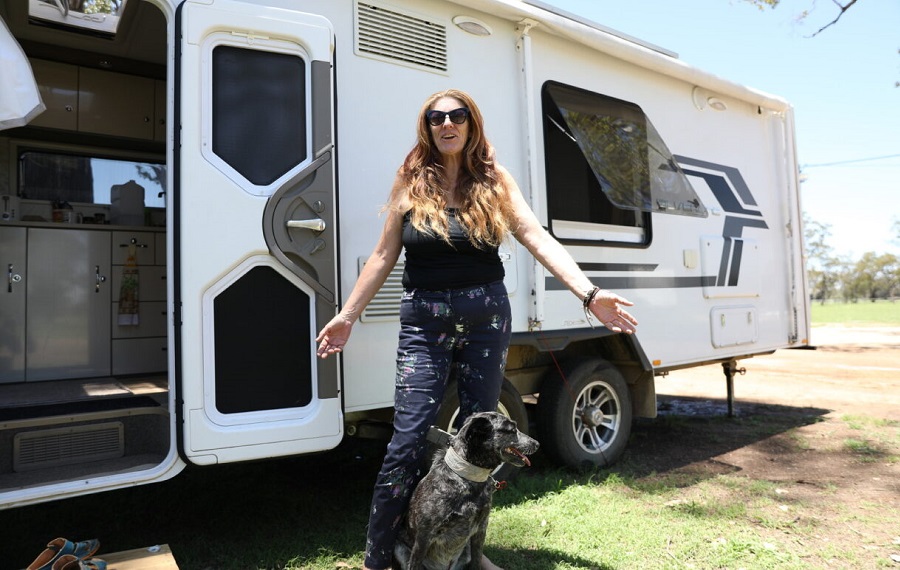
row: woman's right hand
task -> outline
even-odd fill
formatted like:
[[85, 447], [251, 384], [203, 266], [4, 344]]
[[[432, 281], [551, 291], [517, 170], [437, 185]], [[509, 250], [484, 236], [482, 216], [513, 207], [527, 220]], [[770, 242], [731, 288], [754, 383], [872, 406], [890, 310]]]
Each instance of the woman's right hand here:
[[344, 346], [347, 342], [351, 333], [353, 322], [342, 315], [338, 314], [321, 330], [316, 338], [316, 342], [318, 342], [317, 355], [321, 358], [326, 358], [332, 354], [341, 352]]

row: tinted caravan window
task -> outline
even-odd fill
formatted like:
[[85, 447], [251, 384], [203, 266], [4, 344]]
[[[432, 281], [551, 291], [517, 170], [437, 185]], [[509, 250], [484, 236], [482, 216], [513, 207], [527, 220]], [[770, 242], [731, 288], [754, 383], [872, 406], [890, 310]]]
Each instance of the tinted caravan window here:
[[551, 232], [560, 239], [606, 241], [636, 244], [649, 243], [650, 212], [700, 216], [707, 216], [706, 211], [656, 130], [638, 105], [556, 83], [546, 83], [542, 93], [542, 108], [544, 116], [545, 164]]

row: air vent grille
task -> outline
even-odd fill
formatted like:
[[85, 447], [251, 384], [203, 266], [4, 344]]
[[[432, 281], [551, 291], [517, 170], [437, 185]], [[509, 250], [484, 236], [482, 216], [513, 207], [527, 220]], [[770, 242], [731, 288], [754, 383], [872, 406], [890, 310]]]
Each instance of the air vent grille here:
[[90, 462], [99, 460], [116, 458], [124, 456], [124, 427], [122, 422], [109, 422], [101, 424], [87, 425], [20, 433], [14, 437], [13, 470], [17, 472]]
[[[404, 270], [405, 263], [400, 260], [390, 273], [384, 284], [379, 290], [363, 312], [361, 319], [364, 322], [399, 320], [400, 300], [403, 292], [402, 277]], [[359, 259], [359, 269], [361, 270], [366, 260], [364, 257]]]
[[358, 53], [399, 63], [441, 72], [447, 72], [447, 31], [444, 25], [415, 16], [369, 3], [357, 2], [356, 48]]

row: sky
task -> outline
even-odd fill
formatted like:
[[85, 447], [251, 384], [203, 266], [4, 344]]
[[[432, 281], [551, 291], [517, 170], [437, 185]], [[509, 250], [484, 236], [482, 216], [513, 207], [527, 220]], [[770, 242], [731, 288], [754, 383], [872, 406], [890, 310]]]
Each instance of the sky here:
[[761, 9], [745, 0], [542, 0], [546, 3], [673, 52], [684, 62], [728, 80], [786, 99], [794, 108], [798, 160], [801, 170], [801, 206], [809, 219], [831, 227], [828, 242], [834, 253], [855, 260], [867, 252], [900, 254], [900, 243], [892, 224], [900, 218], [900, 87], [894, 87], [900, 79], [900, 0], [858, 0], [835, 24], [811, 38], [819, 29], [839, 15], [839, 9], [832, 0], [782, 0], [776, 8]]

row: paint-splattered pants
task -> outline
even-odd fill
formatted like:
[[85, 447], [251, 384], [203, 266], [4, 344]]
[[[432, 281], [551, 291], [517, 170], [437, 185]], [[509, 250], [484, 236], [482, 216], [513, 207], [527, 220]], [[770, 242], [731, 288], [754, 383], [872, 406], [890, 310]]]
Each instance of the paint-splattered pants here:
[[370, 513], [366, 550], [366, 567], [374, 569], [385, 569], [391, 566], [393, 546], [413, 490], [428, 469], [424, 461], [427, 450], [426, 434], [435, 421], [450, 377], [457, 379], [460, 401], [460, 413], [457, 419], [457, 426], [472, 413], [495, 410], [499, 398], [511, 331], [509, 301], [503, 281], [483, 286], [439, 291], [409, 290], [403, 293], [400, 309], [401, 328], [399, 338], [395, 395], [394, 433], [376, 482]]

